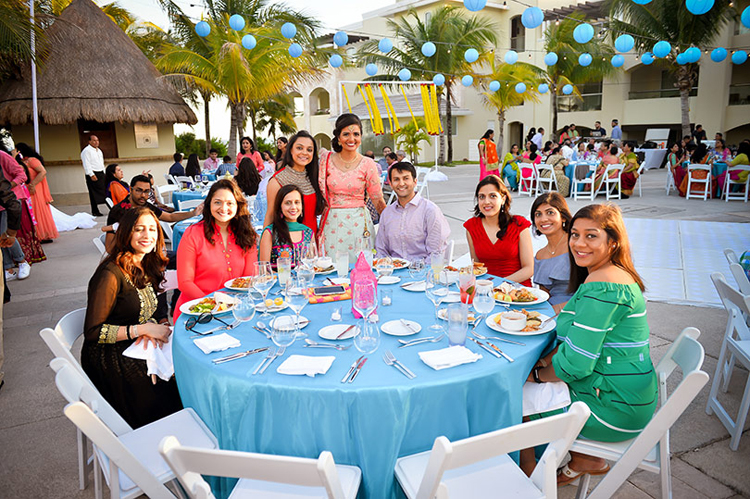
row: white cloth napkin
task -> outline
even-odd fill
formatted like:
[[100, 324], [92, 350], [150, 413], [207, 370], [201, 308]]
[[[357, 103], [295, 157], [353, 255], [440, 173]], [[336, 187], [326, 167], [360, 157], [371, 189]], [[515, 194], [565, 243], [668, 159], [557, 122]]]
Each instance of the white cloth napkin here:
[[419, 352], [418, 354], [423, 362], [435, 370], [439, 370], [456, 366], [467, 363], [472, 363], [482, 358], [482, 355], [473, 352], [464, 346], [458, 345], [451, 347], [435, 350]]
[[196, 346], [202, 350], [206, 354], [207, 354], [241, 346], [241, 342], [234, 337], [226, 333], [208, 336], [193, 340]]
[[523, 416], [526, 416], [554, 410], [569, 406], [571, 402], [568, 385], [563, 382], [553, 382], [537, 383], [526, 381], [523, 387]]
[[324, 374], [328, 371], [335, 359], [335, 356], [325, 356], [321, 357], [298, 355], [290, 355], [277, 369], [277, 373], [289, 375], [306, 375], [313, 378], [316, 374]]
[[167, 382], [174, 374], [174, 367], [172, 353], [172, 345], [171, 341], [164, 343], [161, 348], [155, 347], [151, 341], [146, 341], [146, 348], [143, 347], [143, 342], [138, 344], [134, 343], [123, 352], [123, 355], [132, 358], [146, 361], [148, 371], [148, 375], [156, 375]]

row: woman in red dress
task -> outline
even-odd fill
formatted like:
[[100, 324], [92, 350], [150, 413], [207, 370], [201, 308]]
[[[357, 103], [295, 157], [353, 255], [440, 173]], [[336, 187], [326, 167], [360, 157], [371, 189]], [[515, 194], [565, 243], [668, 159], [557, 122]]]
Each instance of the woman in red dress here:
[[484, 263], [489, 273], [501, 277], [530, 286], [533, 273], [533, 250], [530, 229], [530, 222], [522, 216], [510, 215], [511, 197], [504, 183], [495, 176], [488, 176], [478, 183], [475, 194], [477, 202], [474, 211], [475, 216], [464, 223], [471, 256], [473, 260]]

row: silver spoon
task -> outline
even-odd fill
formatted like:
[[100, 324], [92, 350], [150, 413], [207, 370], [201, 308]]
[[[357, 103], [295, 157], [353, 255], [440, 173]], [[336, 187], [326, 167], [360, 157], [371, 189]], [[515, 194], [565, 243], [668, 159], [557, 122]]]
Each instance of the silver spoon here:
[[[397, 348], [402, 348], [421, 344], [428, 343], [435, 343], [441, 341], [445, 335], [444, 333], [439, 336], [427, 339], [428, 338], [424, 338], [413, 340], [410, 342], [404, 342]], [[403, 341], [402, 339], [398, 341]]]
[[472, 330], [471, 334], [480, 339], [486, 340], [489, 341], [500, 341], [509, 343], [521, 346], [526, 346], [525, 343], [518, 342], [498, 337], [491, 337], [485, 336]]
[[345, 345], [347, 346], [328, 343], [320, 343], [310, 339], [306, 337], [305, 341], [306, 345], [304, 346], [308, 347], [329, 348], [333, 348], [340, 351], [346, 350], [352, 346], [351, 344]]

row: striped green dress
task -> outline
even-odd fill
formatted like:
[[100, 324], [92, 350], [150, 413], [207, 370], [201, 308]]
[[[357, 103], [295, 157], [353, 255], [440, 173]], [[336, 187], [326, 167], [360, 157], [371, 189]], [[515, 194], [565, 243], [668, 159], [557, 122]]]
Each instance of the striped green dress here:
[[582, 401], [588, 404], [592, 413], [581, 433], [584, 437], [600, 441], [617, 442], [635, 437], [649, 422], [658, 403], [657, 379], [649, 353], [649, 329], [647, 321], [645, 300], [637, 283], [628, 285], [605, 282], [592, 282], [581, 285], [562, 311], [557, 324], [558, 350], [552, 361], [556, 375], [569, 386], [572, 401]]

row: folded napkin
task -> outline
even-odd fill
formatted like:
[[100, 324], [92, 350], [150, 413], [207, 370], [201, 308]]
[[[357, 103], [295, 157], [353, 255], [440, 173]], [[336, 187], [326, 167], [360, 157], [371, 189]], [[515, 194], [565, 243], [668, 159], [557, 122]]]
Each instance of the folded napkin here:
[[316, 374], [325, 374], [329, 369], [336, 357], [332, 356], [325, 356], [321, 357], [298, 355], [290, 355], [277, 369], [277, 373], [289, 375], [306, 375], [313, 378]]
[[226, 333], [216, 335], [212, 335], [200, 338], [194, 340], [195, 345], [199, 348], [206, 354], [207, 354], [241, 346], [241, 342], [232, 336]]
[[456, 366], [467, 363], [472, 363], [482, 358], [482, 355], [473, 352], [464, 346], [457, 345], [452, 347], [436, 350], [419, 352], [418, 354], [423, 362], [434, 369], [439, 370]]
[[166, 342], [160, 347], [155, 347], [151, 341], [145, 341], [146, 347], [144, 350], [144, 341], [138, 344], [134, 343], [123, 352], [123, 355], [132, 358], [146, 361], [148, 371], [148, 375], [155, 375], [168, 382], [174, 373], [174, 367], [172, 355], [172, 345], [171, 341]]
[[525, 382], [523, 389], [523, 416], [526, 416], [554, 410], [569, 406], [571, 402], [568, 385], [563, 382], [551, 382], [545, 383]]

